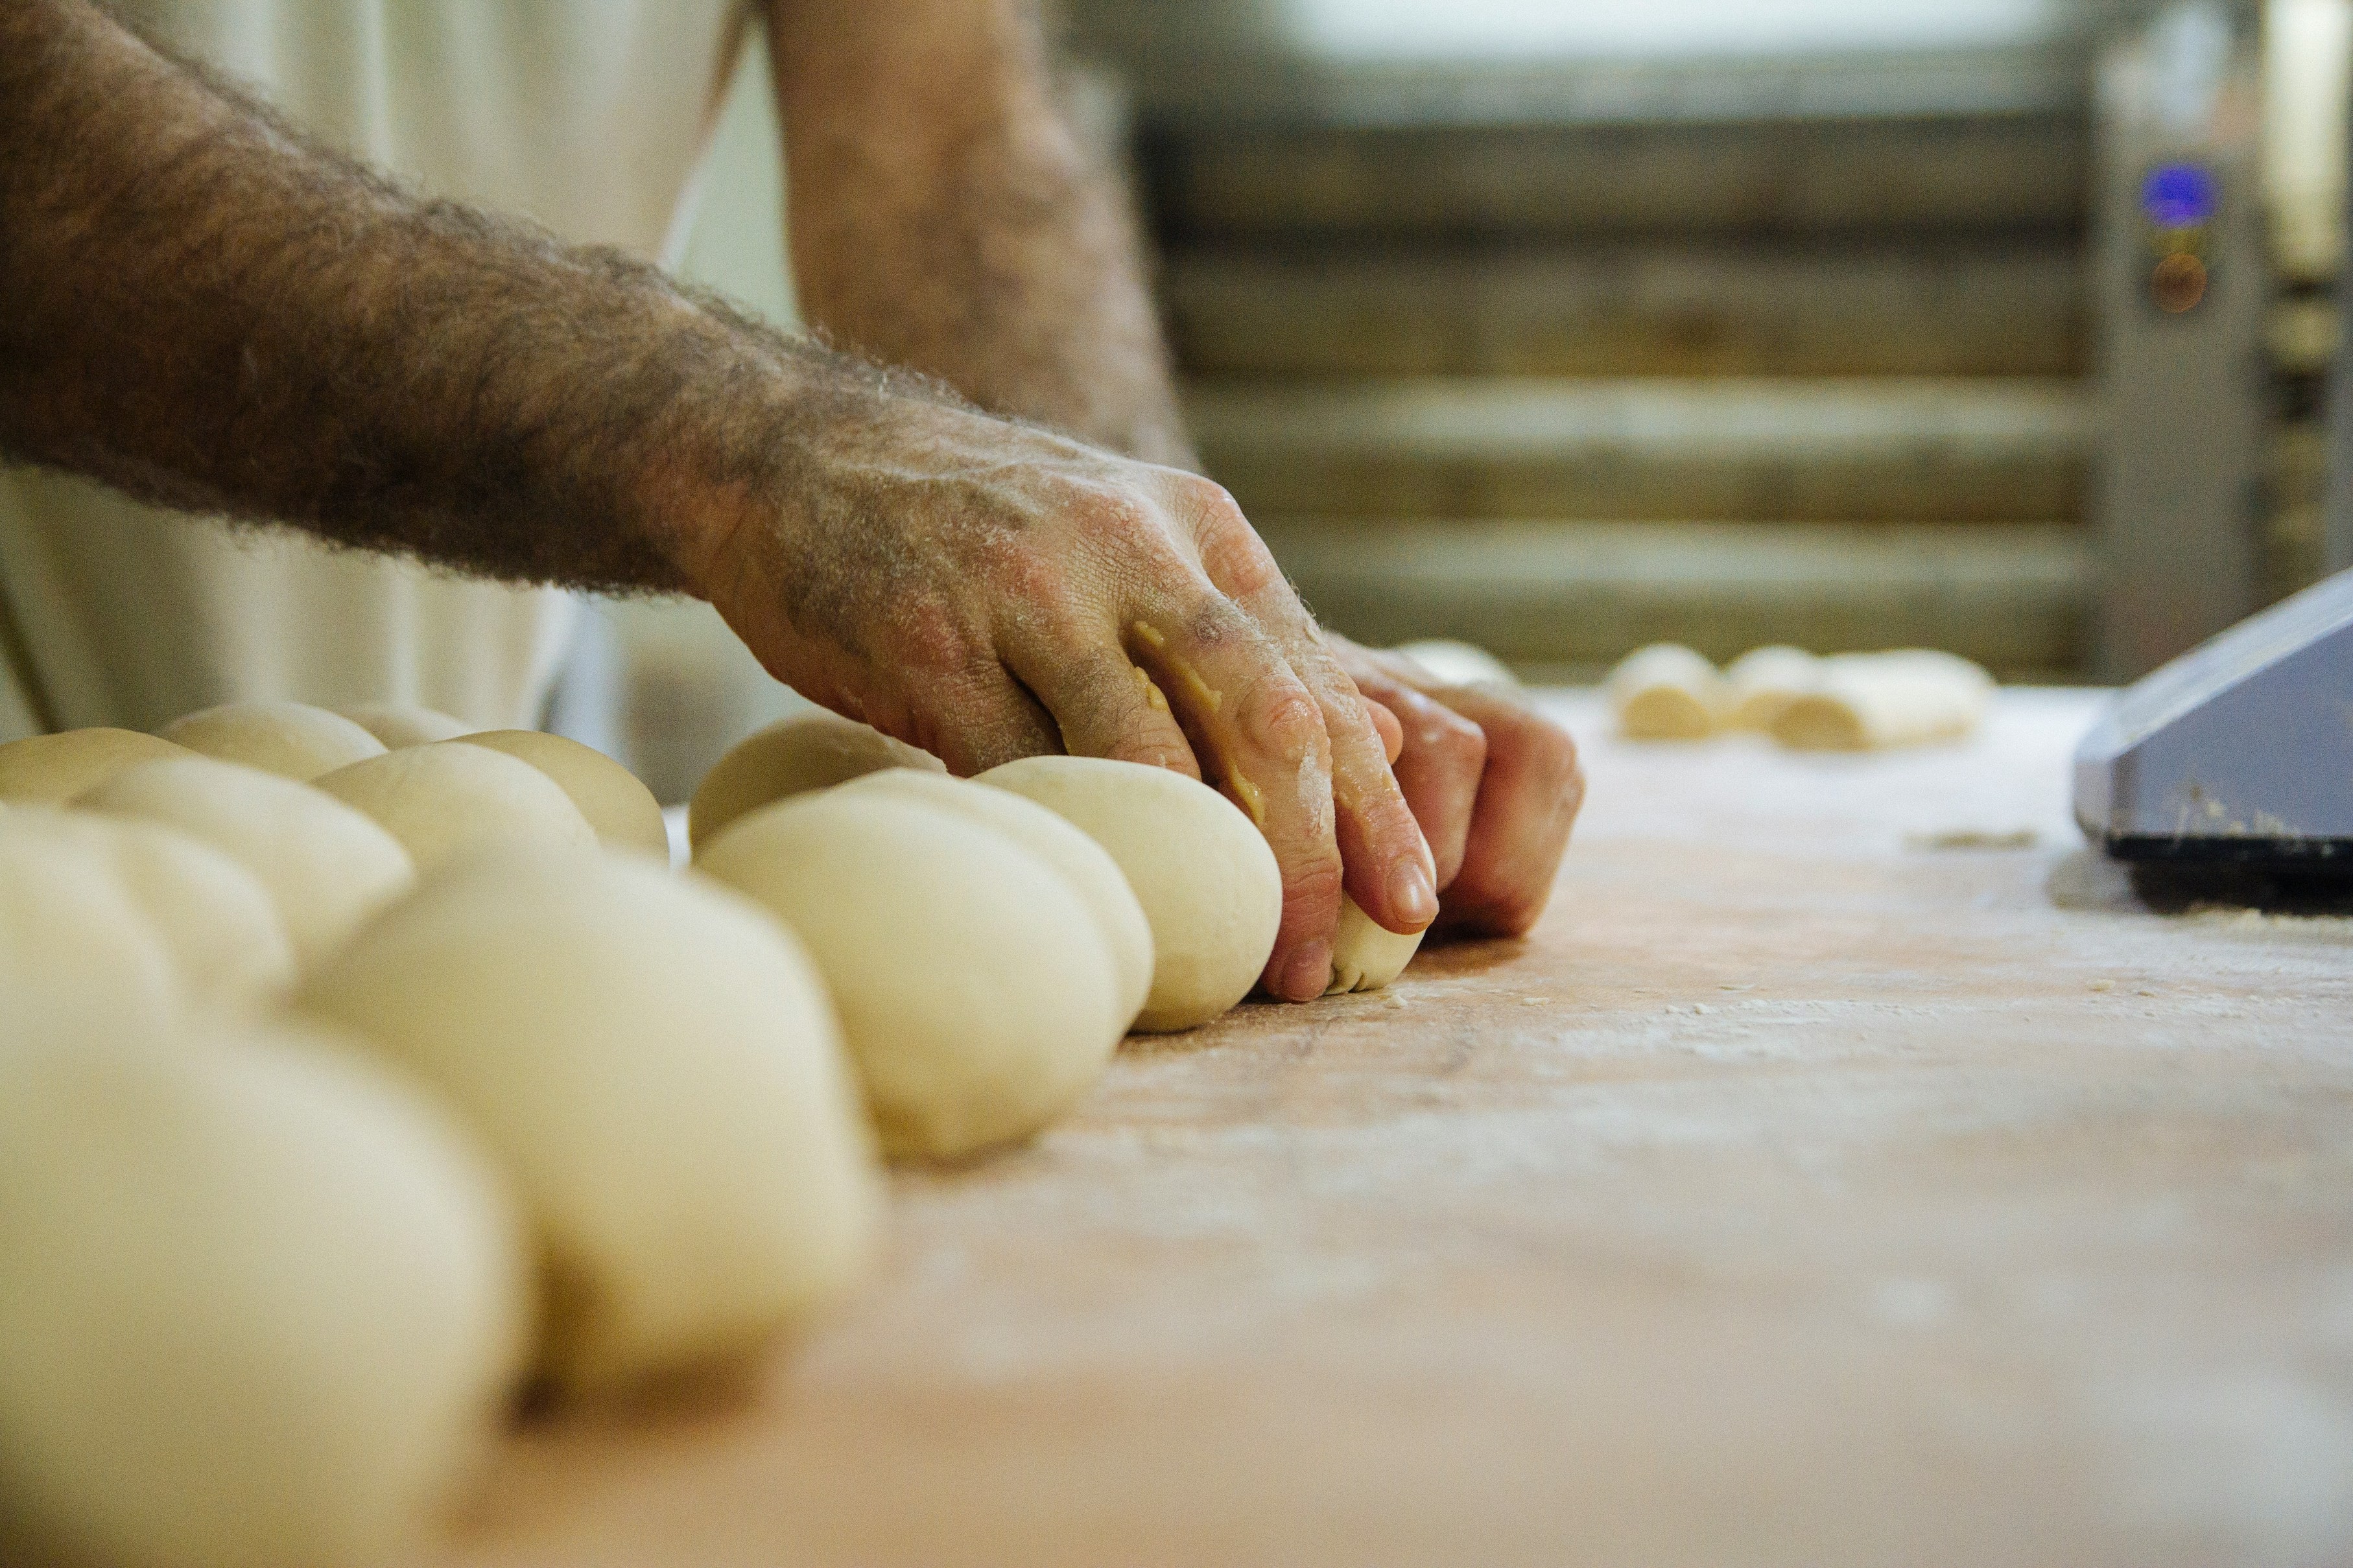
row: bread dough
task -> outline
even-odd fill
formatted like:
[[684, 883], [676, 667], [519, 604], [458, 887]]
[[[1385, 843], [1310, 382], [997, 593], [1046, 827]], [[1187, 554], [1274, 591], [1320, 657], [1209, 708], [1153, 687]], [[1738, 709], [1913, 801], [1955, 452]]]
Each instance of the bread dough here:
[[431, 1107], [339, 1052], [353, 1048], [276, 1030], [156, 1040], [101, 1013], [0, 1054], [0, 1493], [86, 1561], [210, 1568], [418, 1561], [501, 1415], [524, 1348], [529, 1308], [519, 1235], [494, 1177]]
[[348, 1027], [434, 1087], [511, 1173], [524, 1199], [546, 1267], [546, 1371], [573, 1391], [600, 1392], [744, 1350], [833, 1301], [866, 1270], [874, 1248], [881, 1206], [873, 1158], [826, 994], [801, 946], [764, 911], [721, 888], [631, 858], [500, 849], [437, 876], [304, 983], [297, 1008]]
[[1402, 935], [1386, 930], [1364, 912], [1352, 897], [1344, 893], [1342, 910], [1335, 940], [1333, 978], [1324, 994], [1377, 990], [1388, 985], [1405, 969], [1423, 941], [1424, 931]]
[[176, 1015], [184, 1003], [181, 981], [168, 947], [124, 888], [77, 847], [37, 832], [18, 831], [19, 821], [33, 813], [20, 806], [0, 820], [0, 1059], [7, 1057], [12, 1037], [36, 1016], [71, 1011], [90, 999], [104, 1000], [135, 1019], [158, 1026]]
[[113, 881], [157, 934], [173, 960], [177, 981], [186, 994], [204, 1005], [232, 1011], [251, 1011], [281, 1000], [295, 976], [293, 951], [274, 901], [255, 875], [223, 851], [181, 830], [153, 821], [53, 808], [20, 807], [0, 822], [0, 837], [31, 836], [63, 847], [86, 860], [90, 875]]
[[1279, 867], [1262, 835], [1231, 802], [1202, 784], [1166, 769], [1103, 759], [1041, 755], [1008, 763], [978, 775], [977, 781], [1026, 796], [1064, 816], [1102, 845], [1124, 874], [1150, 924], [1155, 956], [1153, 985], [1134, 1027], [1155, 1033], [1188, 1029], [1221, 1016], [1250, 991], [1270, 959], [1282, 917], [1282, 891]]
[[776, 803], [745, 816], [705, 845], [696, 868], [745, 892], [781, 917], [807, 944], [830, 990], [884, 1148], [893, 1153], [948, 1159], [1029, 1136], [1073, 1105], [1096, 1079], [1123, 1033], [1119, 984], [1109, 945], [1079, 891], [1036, 854], [964, 815], [878, 793], [828, 792]]
[[30, 737], [0, 745], [0, 800], [62, 805], [120, 773], [144, 762], [192, 754], [184, 747], [142, 732], [110, 728], [92, 728]]
[[892, 768], [870, 774], [838, 787], [849, 792], [874, 792], [938, 805], [980, 823], [1035, 853], [1065, 878], [1086, 903], [1109, 947], [1119, 982], [1117, 1006], [1124, 1031], [1141, 1010], [1151, 986], [1154, 969], [1153, 934], [1141, 905], [1114, 860], [1092, 838], [1050, 809], [1008, 791], [913, 769]]
[[1807, 650], [1787, 646], [1767, 646], [1753, 649], [1736, 659], [1725, 671], [1731, 703], [1725, 719], [1727, 728], [1767, 732], [1791, 701], [1816, 689], [1820, 679], [1820, 661]]
[[537, 768], [565, 792], [606, 848], [633, 850], [653, 855], [668, 865], [670, 851], [669, 835], [659, 805], [645, 784], [620, 763], [594, 748], [563, 736], [534, 731], [508, 730], [474, 732], [462, 737], [464, 743], [502, 752]]
[[695, 850], [740, 816], [771, 802], [836, 784], [886, 768], [906, 768], [944, 773], [945, 766], [938, 758], [863, 724], [828, 712], [800, 714], [772, 724], [737, 742], [704, 777], [689, 805], [689, 839]]
[[1898, 650], [1877, 654], [1837, 656], [1821, 661], [1817, 689], [1788, 703], [1774, 723], [1772, 734], [1784, 744], [1799, 750], [1866, 750], [1959, 738], [1972, 731], [1981, 721], [1995, 688], [1991, 678], [1979, 667], [1957, 656], [1931, 650]]
[[385, 744], [355, 722], [325, 710], [294, 702], [243, 702], [216, 706], [177, 719], [158, 731], [163, 737], [197, 752], [304, 782], [386, 751]]
[[1624, 736], [1636, 740], [1689, 740], [1709, 738], [1724, 724], [1730, 699], [1722, 676], [1709, 660], [1690, 648], [1676, 644], [1658, 644], [1630, 653], [1611, 673], [1605, 687]]
[[596, 833], [565, 790], [540, 770], [516, 757], [461, 740], [406, 748], [363, 761], [314, 780], [314, 787], [371, 817], [404, 845], [420, 873], [496, 845], [520, 842], [585, 848], [596, 846]]
[[271, 894], [300, 965], [313, 963], [343, 942], [367, 917], [408, 889], [416, 875], [411, 858], [398, 841], [364, 815], [311, 787], [272, 774], [202, 756], [189, 755], [152, 762], [124, 772], [82, 796], [77, 804], [89, 809], [161, 822], [207, 842], [244, 865]]
[[1516, 688], [1519, 683], [1510, 668], [1487, 649], [1467, 642], [1440, 638], [1421, 640], [1402, 645], [1392, 650], [1411, 659], [1437, 680], [1451, 685], [1472, 685], [1490, 683]]
[[365, 704], [336, 709], [336, 712], [364, 729], [389, 750], [459, 738], [473, 731], [473, 726], [451, 715], [429, 708], [394, 704]]

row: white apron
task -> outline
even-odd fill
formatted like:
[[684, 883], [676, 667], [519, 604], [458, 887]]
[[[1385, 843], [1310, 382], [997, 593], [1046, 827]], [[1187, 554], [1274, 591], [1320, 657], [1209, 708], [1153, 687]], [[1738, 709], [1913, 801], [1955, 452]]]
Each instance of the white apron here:
[[[20, 468], [0, 468], [0, 741], [38, 730], [110, 724], [147, 730], [195, 708], [237, 699], [421, 702], [484, 727], [534, 724], [563, 655], [577, 607], [567, 595], [459, 580], [397, 561], [330, 549], [290, 530], [237, 530], [142, 505], [91, 482]], [[682, 208], [734, 55], [740, 0], [147, 0], [130, 8], [162, 41], [246, 84], [316, 137], [438, 196], [527, 216], [572, 241], [614, 245], [649, 260], [673, 260]]]

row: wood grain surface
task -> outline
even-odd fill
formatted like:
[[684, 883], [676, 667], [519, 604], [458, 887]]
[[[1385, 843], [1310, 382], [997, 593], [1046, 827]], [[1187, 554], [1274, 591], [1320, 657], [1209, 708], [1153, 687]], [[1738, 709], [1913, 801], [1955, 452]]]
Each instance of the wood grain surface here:
[[1432, 950], [1388, 994], [1243, 1010], [1196, 1035], [1132, 1043], [1081, 1113], [1027, 1149], [965, 1171], [899, 1176], [893, 1244], [881, 1279], [836, 1324], [760, 1368], [749, 1389], [636, 1415], [542, 1416], [507, 1446], [447, 1564], [748, 1568], [754, 1564], [2319, 1563], [2353, 1562], [2353, 920], [2145, 908], [2068, 825], [2064, 758], [2092, 710], [2084, 695], [2007, 693], [1989, 734], [1968, 745], [1883, 758], [1796, 759], [1750, 741], [1639, 749], [1612, 742], [1589, 700], [1558, 700], [1588, 751], [1592, 802], [1549, 915], [1531, 939]]

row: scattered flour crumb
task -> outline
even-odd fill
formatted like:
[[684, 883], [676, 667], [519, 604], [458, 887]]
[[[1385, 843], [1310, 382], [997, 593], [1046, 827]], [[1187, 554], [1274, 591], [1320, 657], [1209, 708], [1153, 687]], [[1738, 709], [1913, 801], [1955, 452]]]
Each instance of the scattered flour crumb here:
[[2034, 847], [2039, 841], [2039, 834], [2032, 828], [2004, 829], [1956, 828], [1944, 830], [1906, 833], [1904, 843], [1908, 849], [1923, 851], [1977, 850], [2021, 850]]

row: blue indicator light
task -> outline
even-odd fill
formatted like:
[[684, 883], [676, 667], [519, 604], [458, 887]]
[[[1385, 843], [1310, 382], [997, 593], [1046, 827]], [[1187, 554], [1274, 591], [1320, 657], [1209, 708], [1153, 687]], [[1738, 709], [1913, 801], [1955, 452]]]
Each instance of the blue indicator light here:
[[2168, 163], [2155, 167], [2146, 175], [2141, 191], [2142, 207], [2150, 223], [2159, 228], [2177, 229], [2201, 226], [2212, 218], [2216, 205], [2216, 183], [2210, 170], [2193, 163]]

